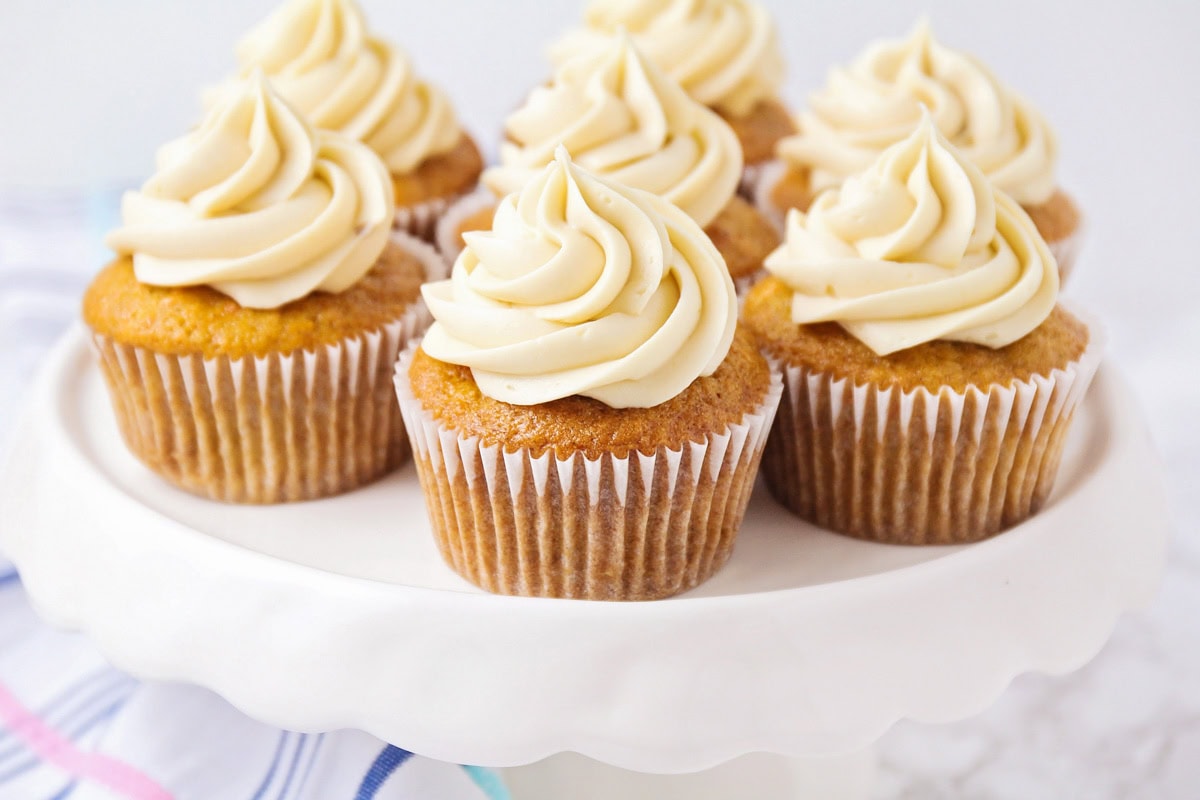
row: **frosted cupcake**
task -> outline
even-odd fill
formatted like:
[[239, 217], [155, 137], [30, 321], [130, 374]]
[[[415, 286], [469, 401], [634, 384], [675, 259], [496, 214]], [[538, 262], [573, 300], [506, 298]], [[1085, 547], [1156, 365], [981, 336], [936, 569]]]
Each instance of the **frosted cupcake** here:
[[785, 70], [773, 19], [760, 4], [749, 0], [591, 0], [584, 13], [584, 26], [566, 34], [548, 50], [552, 62], [560, 66], [582, 54], [604, 49], [621, 28], [632, 35], [639, 48], [687, 91], [694, 99], [718, 112], [734, 128], [745, 154], [745, 162], [750, 171], [771, 159], [776, 141], [795, 130], [789, 114], [779, 98]]
[[1060, 279], [1052, 255], [1027, 214], [938, 132], [928, 116], [909, 137], [884, 151], [867, 171], [816, 197], [807, 213], [789, 212], [786, 241], [766, 262], [770, 273], [746, 298], [745, 318], [770, 356], [784, 366], [786, 392], [762, 463], [768, 486], [779, 501], [800, 516], [826, 528], [877, 541], [916, 544], [976, 542], [1022, 521], [1044, 504], [1052, 488], [1067, 431], [1100, 359], [1099, 331], [1056, 304]]
[[392, 230], [393, 198], [388, 170], [370, 149], [342, 135], [315, 131], [257, 75], [226, 95], [194, 132], [160, 149], [156, 174], [122, 201], [124, 224], [106, 239], [119, 257], [100, 272], [85, 294], [82, 316], [92, 331], [120, 430], [131, 451], [156, 473], [189, 492], [224, 501], [266, 503], [308, 499], [343, 492], [380, 476], [406, 459], [409, 448], [391, 389], [391, 375], [399, 350], [429, 322], [418, 292], [423, 280], [440, 278], [441, 261], [427, 244]]
[[738, 140], [728, 125], [715, 113], [694, 100], [638, 50], [629, 37], [622, 35], [608, 39], [601, 49], [561, 66], [550, 84], [534, 90], [525, 105], [506, 119], [507, 140], [500, 147], [500, 164], [485, 171], [482, 181], [488, 190], [451, 208], [439, 226], [438, 247], [451, 259], [462, 249], [462, 231], [489, 228], [497, 197], [518, 191], [554, 159], [555, 148], [564, 144], [581, 167], [611, 180], [660, 195], [690, 215], [714, 241], [740, 290], [760, 276], [762, 261], [780, 241], [770, 221], [736, 193], [743, 162]]
[[1079, 244], [1080, 214], [1072, 200], [1058, 187], [1055, 171], [1059, 149], [1055, 134], [1041, 113], [997, 78], [975, 56], [943, 46], [934, 39], [927, 23], [921, 23], [907, 39], [882, 41], [871, 46], [848, 67], [832, 69], [826, 87], [810, 96], [808, 108], [799, 115], [799, 133], [780, 142], [776, 150], [785, 167], [764, 178], [759, 189], [759, 205], [780, 215], [788, 208], [806, 209], [815, 195], [868, 168], [884, 149], [907, 137], [922, 117], [922, 105], [928, 109], [938, 127], [962, 153], [974, 162], [995, 186], [1021, 204], [1051, 248], [1065, 277], [1073, 265]]
[[[281, 95], [318, 128], [334, 130], [365, 143], [382, 158], [393, 178], [397, 228], [431, 240], [438, 216], [451, 201], [475, 187], [483, 160], [472, 138], [462, 130], [451, 105], [441, 90], [419, 77], [405, 54], [397, 47], [372, 35], [355, 0], [288, 0], [241, 41], [236, 51], [243, 78], [255, 69], [263, 69]], [[213, 91], [212, 97], [229, 90], [227, 86]]]
[[734, 544], [781, 388], [748, 333], [737, 331], [736, 296], [719, 254], [692, 218], [662, 199], [585, 172], [560, 149], [554, 161], [520, 191], [500, 202], [491, 231], [470, 233], [450, 279], [422, 289], [436, 321], [418, 349], [409, 349], [398, 364], [396, 386], [438, 546], [448, 563], [465, 578], [490, 591], [508, 594], [615, 600], [653, 599], [681, 592], [707, 579], [728, 559]]

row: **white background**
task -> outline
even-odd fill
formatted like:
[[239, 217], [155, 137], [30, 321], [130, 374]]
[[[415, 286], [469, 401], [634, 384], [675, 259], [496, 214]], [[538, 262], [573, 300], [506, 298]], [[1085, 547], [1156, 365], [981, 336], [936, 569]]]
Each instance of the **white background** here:
[[[822, 82], [827, 66], [851, 59], [871, 37], [903, 34], [926, 12], [942, 42], [974, 52], [1042, 109], [1061, 134], [1061, 181], [1087, 213], [1087, 245], [1068, 292], [1109, 322], [1113, 362], [1133, 377], [1169, 469], [1178, 525], [1173, 568], [1153, 611], [1127, 621], [1093, 667], [1069, 679], [1024, 679], [994, 710], [977, 722], [935, 730], [903, 725], [884, 741], [886, 797], [1179, 798], [1199, 796], [1200, 738], [1200, 552], [1194, 515], [1200, 512], [1200, 304], [1200, 3], [1018, 0], [983, 3], [872, 1], [817, 3], [767, 1], [778, 22], [790, 68], [786, 96], [795, 105]], [[273, 8], [269, 0], [0, 0], [0, 191], [50, 187], [87, 189], [139, 182], [150, 170], [155, 146], [185, 130], [198, 116], [198, 91], [233, 69], [232, 45], [243, 31]], [[577, 17], [579, 3], [362, 0], [374, 29], [408, 49], [421, 72], [448, 90], [467, 126], [490, 151], [503, 117], [546, 72], [541, 46]]]

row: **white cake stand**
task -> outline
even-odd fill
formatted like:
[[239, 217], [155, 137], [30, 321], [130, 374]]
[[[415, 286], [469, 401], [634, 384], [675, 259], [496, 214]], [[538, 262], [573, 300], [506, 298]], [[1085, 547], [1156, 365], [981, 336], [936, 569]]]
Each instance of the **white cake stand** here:
[[906, 548], [864, 543], [805, 526], [760, 493], [753, 500], [732, 561], [710, 582], [681, 597], [650, 603], [616, 604], [500, 597], [478, 592], [443, 565], [429, 536], [420, 490], [411, 467], [371, 487], [331, 500], [277, 507], [233, 507], [197, 499], [166, 486], [128, 455], [118, 436], [99, 374], [81, 331], [76, 329], [51, 354], [0, 480], [0, 546], [19, 567], [30, 597], [47, 621], [88, 634], [115, 664], [138, 676], [206, 685], [256, 719], [301, 731], [356, 728], [436, 759], [500, 767], [541, 764], [509, 773], [519, 798], [562, 797], [619, 797], [672, 797], [671, 781], [621, 772], [686, 773], [727, 765], [680, 790], [697, 799], [732, 784], [738, 797], [799, 797], [805, 785], [822, 798], [849, 797], [866, 786], [870, 744], [900, 717], [939, 723], [969, 717], [991, 704], [1015, 675], [1029, 671], [1060, 673], [1079, 667], [1098, 651], [1122, 612], [1149, 602], [1161, 571], [1168, 528], [1161, 470], [1126, 385], [1111, 367], [1102, 369], [1075, 422], [1052, 503], [1032, 520], [992, 540], [968, 547]]

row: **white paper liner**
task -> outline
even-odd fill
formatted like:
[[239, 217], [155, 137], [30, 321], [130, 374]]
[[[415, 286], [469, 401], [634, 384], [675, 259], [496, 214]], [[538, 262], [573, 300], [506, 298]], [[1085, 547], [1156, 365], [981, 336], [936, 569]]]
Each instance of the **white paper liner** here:
[[497, 205], [498, 201], [494, 194], [482, 185], [471, 192], [462, 196], [445, 211], [438, 223], [434, 238], [434, 243], [442, 257], [451, 266], [464, 248], [459, 233], [462, 223], [468, 218], [488, 207]]
[[1058, 264], [1060, 276], [1060, 283], [1064, 286], [1072, 273], [1084, 240], [1084, 226], [1082, 221], [1073, 233], [1068, 236], [1053, 242], [1047, 242], [1049, 248]]
[[750, 202], [774, 225], [781, 236], [785, 235], [785, 220], [787, 209], [782, 209], [775, 204], [772, 198], [773, 191], [786, 174], [788, 168], [786, 163], [777, 159], [759, 166], [755, 182], [750, 191]]
[[961, 393], [944, 386], [937, 394], [923, 388], [905, 391], [858, 385], [801, 367], [783, 364], [784, 397], [763, 458], [762, 472], [774, 497], [799, 516], [825, 528], [866, 539], [903, 544], [965, 543], [986, 538], [1023, 520], [1043, 505], [1053, 485], [1069, 424], [1098, 367], [1105, 344], [1103, 330], [1090, 316], [1070, 311], [1089, 328], [1089, 342], [1080, 358], [1061, 369], [1007, 386], [969, 387]]
[[449, 206], [457, 200], [459, 195], [432, 199], [416, 204], [396, 207], [393, 228], [398, 231], [404, 232], [430, 243], [434, 241], [438, 221]]
[[[226, 502], [273, 503], [306, 500], [340, 493], [372, 481], [406, 461], [410, 450], [392, 391], [392, 375], [398, 352], [430, 325], [430, 315], [419, 297], [399, 318], [380, 327], [313, 350], [237, 358], [162, 354], [94, 333], [93, 338], [122, 436], [132, 453], [172, 484], [195, 494]], [[396, 232], [392, 239], [419, 259], [428, 275], [441, 276], [445, 266], [432, 247]]]
[[773, 371], [764, 401], [738, 423], [675, 451], [662, 446], [651, 456], [635, 451], [622, 459], [608, 454], [592, 461], [579, 452], [560, 460], [549, 450], [536, 456], [527, 448], [510, 451], [453, 430], [434, 417], [412, 393], [408, 372], [415, 348], [410, 346], [397, 363], [395, 386], [438, 546], [446, 562], [462, 576], [485, 590], [502, 594], [606, 600], [650, 600], [688, 590], [712, 576], [729, 557], [750, 496], [765, 442], [782, 392], [781, 378]]
[[763, 170], [775, 162], [774, 159], [754, 164], [746, 164], [738, 186], [737, 193], [751, 204], [755, 204], [756, 188], [761, 179]]

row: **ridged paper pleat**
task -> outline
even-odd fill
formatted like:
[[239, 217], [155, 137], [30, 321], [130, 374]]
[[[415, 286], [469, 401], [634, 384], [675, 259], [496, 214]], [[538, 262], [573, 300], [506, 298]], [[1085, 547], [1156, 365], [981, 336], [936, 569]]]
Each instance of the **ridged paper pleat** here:
[[661, 447], [652, 455], [605, 456], [591, 461], [579, 453], [561, 460], [549, 451], [536, 455], [525, 448], [510, 452], [447, 428], [412, 395], [408, 377], [411, 350], [397, 366], [396, 388], [437, 542], [445, 560], [464, 578], [489, 591], [502, 594], [606, 600], [650, 600], [686, 591], [712, 576], [729, 558], [754, 482], [766, 437], [783, 388], [779, 376], [772, 373], [770, 388], [761, 405], [736, 424], [676, 450]]

